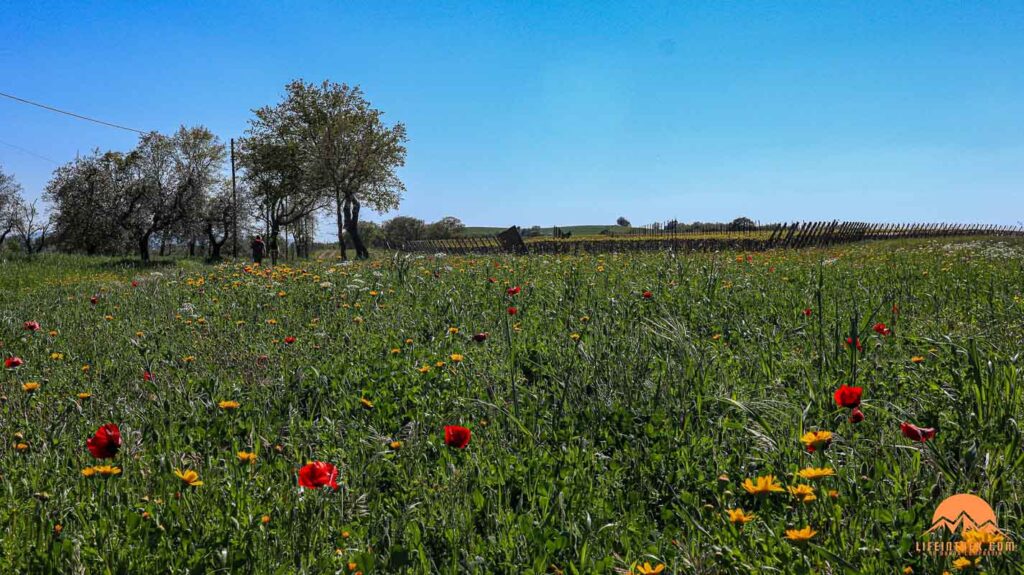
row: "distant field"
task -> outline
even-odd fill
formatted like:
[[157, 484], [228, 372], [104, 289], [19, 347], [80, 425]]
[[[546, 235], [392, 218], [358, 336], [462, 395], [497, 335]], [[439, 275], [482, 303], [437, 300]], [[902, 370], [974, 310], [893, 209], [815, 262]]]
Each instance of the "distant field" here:
[[[612, 233], [617, 234], [626, 234], [630, 228], [614, 225], [579, 225], [577, 226], [559, 226], [564, 232], [570, 232], [575, 236], [599, 235], [603, 230], [608, 230]], [[506, 227], [488, 227], [470, 226], [465, 228], [464, 237], [471, 237], [492, 236], [508, 228]], [[549, 237], [553, 235], [553, 227], [541, 227], [541, 234]]]

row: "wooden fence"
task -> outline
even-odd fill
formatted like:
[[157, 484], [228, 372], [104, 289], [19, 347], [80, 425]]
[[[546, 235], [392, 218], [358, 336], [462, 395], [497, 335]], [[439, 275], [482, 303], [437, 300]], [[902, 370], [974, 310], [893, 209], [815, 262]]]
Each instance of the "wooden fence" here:
[[[867, 240], [982, 236], [995, 237], [1024, 237], [1024, 227], [933, 223], [907, 224], [875, 224], [833, 221], [781, 223], [751, 226], [741, 229], [730, 229], [730, 225], [690, 227], [655, 225], [631, 229], [628, 234], [563, 239], [545, 238], [529, 238], [526, 243], [530, 253], [602, 253], [628, 251], [704, 251], [727, 250], [760, 251], [767, 250], [827, 246]], [[500, 253], [505, 251], [497, 239], [490, 237], [408, 241], [401, 249], [408, 252], [462, 254], [475, 253]]]

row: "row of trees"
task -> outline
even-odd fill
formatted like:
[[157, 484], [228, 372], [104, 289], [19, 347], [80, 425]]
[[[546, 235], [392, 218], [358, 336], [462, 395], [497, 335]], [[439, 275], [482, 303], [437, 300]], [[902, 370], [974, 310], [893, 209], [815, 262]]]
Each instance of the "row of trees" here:
[[225, 165], [228, 155], [224, 142], [204, 126], [182, 127], [170, 136], [153, 132], [141, 136], [136, 147], [128, 152], [97, 150], [56, 169], [43, 195], [50, 208], [50, 218], [43, 223], [34, 205], [26, 205], [13, 178], [5, 174], [0, 182], [0, 234], [14, 230], [27, 238], [30, 251], [49, 229], [54, 244], [61, 249], [92, 254], [118, 254], [132, 249], [147, 261], [154, 244], [181, 243], [195, 256], [197, 245], [217, 259], [226, 244], [256, 233], [266, 233], [271, 257], [276, 262], [281, 235], [291, 233], [300, 252], [309, 252], [315, 236], [317, 216], [329, 212], [336, 219], [339, 255], [344, 260], [349, 242], [359, 258], [370, 257], [359, 227], [361, 208], [384, 212], [397, 208], [405, 189], [396, 172], [405, 162], [407, 133], [403, 124], [386, 125], [382, 112], [372, 107], [359, 88], [330, 82], [313, 84], [298, 80], [286, 85], [284, 98], [277, 104], [256, 109], [244, 136], [237, 141], [237, 167], [241, 173], [235, 187]]

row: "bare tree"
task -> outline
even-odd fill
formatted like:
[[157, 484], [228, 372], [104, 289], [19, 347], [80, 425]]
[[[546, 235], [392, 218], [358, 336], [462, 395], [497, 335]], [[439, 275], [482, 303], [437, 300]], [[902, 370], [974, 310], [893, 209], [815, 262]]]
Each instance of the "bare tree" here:
[[14, 227], [25, 247], [27, 254], [31, 255], [42, 249], [50, 223], [48, 219], [37, 209], [37, 202], [26, 203], [22, 201], [17, 208]]

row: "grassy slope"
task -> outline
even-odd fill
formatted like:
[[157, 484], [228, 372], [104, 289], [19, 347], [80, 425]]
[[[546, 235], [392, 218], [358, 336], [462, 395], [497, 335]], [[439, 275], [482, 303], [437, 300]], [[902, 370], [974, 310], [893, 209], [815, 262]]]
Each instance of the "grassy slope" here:
[[[567, 226], [559, 226], [562, 230], [570, 232], [575, 236], [597, 235], [606, 229], [616, 234], [623, 234], [627, 232], [629, 228], [619, 226], [614, 225], [589, 225]], [[469, 237], [488, 236], [492, 236], [508, 228], [494, 227], [478, 227], [468, 226], [465, 231], [465, 236]], [[541, 230], [542, 235], [551, 236], [553, 232], [553, 227], [542, 227]]]

